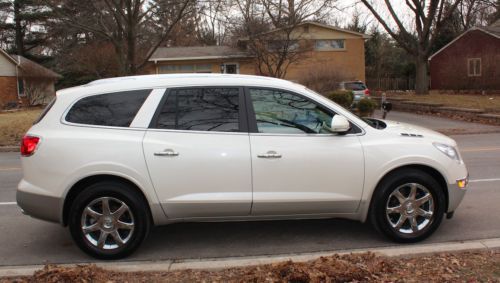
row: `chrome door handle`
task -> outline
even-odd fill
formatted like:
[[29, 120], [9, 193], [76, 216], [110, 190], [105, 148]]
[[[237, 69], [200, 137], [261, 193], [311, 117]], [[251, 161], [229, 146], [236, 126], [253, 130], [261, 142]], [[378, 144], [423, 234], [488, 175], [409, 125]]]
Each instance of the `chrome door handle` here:
[[155, 152], [154, 155], [157, 156], [178, 156], [179, 154], [178, 152], [174, 151], [171, 149], [166, 149], [166, 150], [159, 152]]
[[281, 158], [282, 156], [283, 155], [276, 153], [278, 152], [272, 151], [268, 151], [267, 153], [263, 154], [256, 155], [260, 158], [269, 158], [267, 159]]

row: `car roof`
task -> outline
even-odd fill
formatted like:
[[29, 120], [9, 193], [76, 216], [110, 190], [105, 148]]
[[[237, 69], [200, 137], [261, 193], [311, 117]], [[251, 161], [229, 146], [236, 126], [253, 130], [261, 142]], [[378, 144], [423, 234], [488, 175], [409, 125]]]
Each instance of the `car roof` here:
[[247, 75], [223, 74], [163, 74], [159, 75], [149, 75], [129, 76], [95, 80], [85, 85], [64, 89], [57, 92], [58, 95], [74, 95], [95, 93], [116, 92], [126, 90], [150, 88], [163, 88], [189, 86], [250, 86], [273, 87], [291, 89], [304, 88], [304, 86], [285, 80], [270, 77]]

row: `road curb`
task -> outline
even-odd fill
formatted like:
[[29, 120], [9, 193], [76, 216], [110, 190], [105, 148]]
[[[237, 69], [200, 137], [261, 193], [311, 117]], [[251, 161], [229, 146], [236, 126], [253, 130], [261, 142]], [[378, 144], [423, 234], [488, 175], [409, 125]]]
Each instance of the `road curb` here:
[[[339, 250], [334, 251], [286, 255], [267, 256], [241, 257], [215, 258], [198, 260], [176, 260], [154, 261], [116, 262], [94, 262], [75, 264], [59, 264], [59, 266], [68, 267], [73, 267], [79, 265], [92, 263], [102, 268], [115, 271], [124, 272], [128, 272], [169, 271], [191, 269], [218, 269], [242, 267], [276, 263], [285, 261], [304, 262], [314, 260], [323, 256], [330, 256], [334, 254], [342, 255], [356, 253], [374, 252], [377, 255], [391, 257], [402, 257], [447, 252], [455, 252], [500, 249], [500, 238], [487, 239], [467, 241], [438, 243], [432, 244], [417, 244], [378, 248]], [[38, 270], [42, 269], [44, 265], [27, 265], [25, 266], [8, 266], [0, 267], [0, 277], [6, 277], [29, 276]]]

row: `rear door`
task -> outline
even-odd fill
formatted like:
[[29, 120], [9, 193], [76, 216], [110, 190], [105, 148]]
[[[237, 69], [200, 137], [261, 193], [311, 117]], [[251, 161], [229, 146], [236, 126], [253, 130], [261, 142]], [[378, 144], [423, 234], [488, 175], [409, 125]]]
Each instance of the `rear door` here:
[[169, 218], [187, 218], [237, 216], [249, 215], [252, 199], [250, 148], [242, 89], [237, 87], [207, 87], [205, 88], [182, 88], [169, 90], [160, 105], [145, 136], [143, 144], [145, 157], [151, 178], [163, 208]]

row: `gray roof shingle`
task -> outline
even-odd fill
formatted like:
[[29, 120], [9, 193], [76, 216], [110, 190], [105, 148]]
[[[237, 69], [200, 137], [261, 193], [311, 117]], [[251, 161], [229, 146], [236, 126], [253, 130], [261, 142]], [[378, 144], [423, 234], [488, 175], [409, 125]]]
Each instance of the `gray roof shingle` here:
[[499, 19], [493, 23], [489, 26], [485, 27], [483, 27], [483, 29], [498, 36], [500, 36], [500, 19]]
[[251, 57], [249, 53], [244, 50], [227, 46], [197, 46], [195, 47], [160, 47], [154, 52], [149, 61], [167, 61], [182, 60], [199, 59], [236, 58], [240, 58]]

